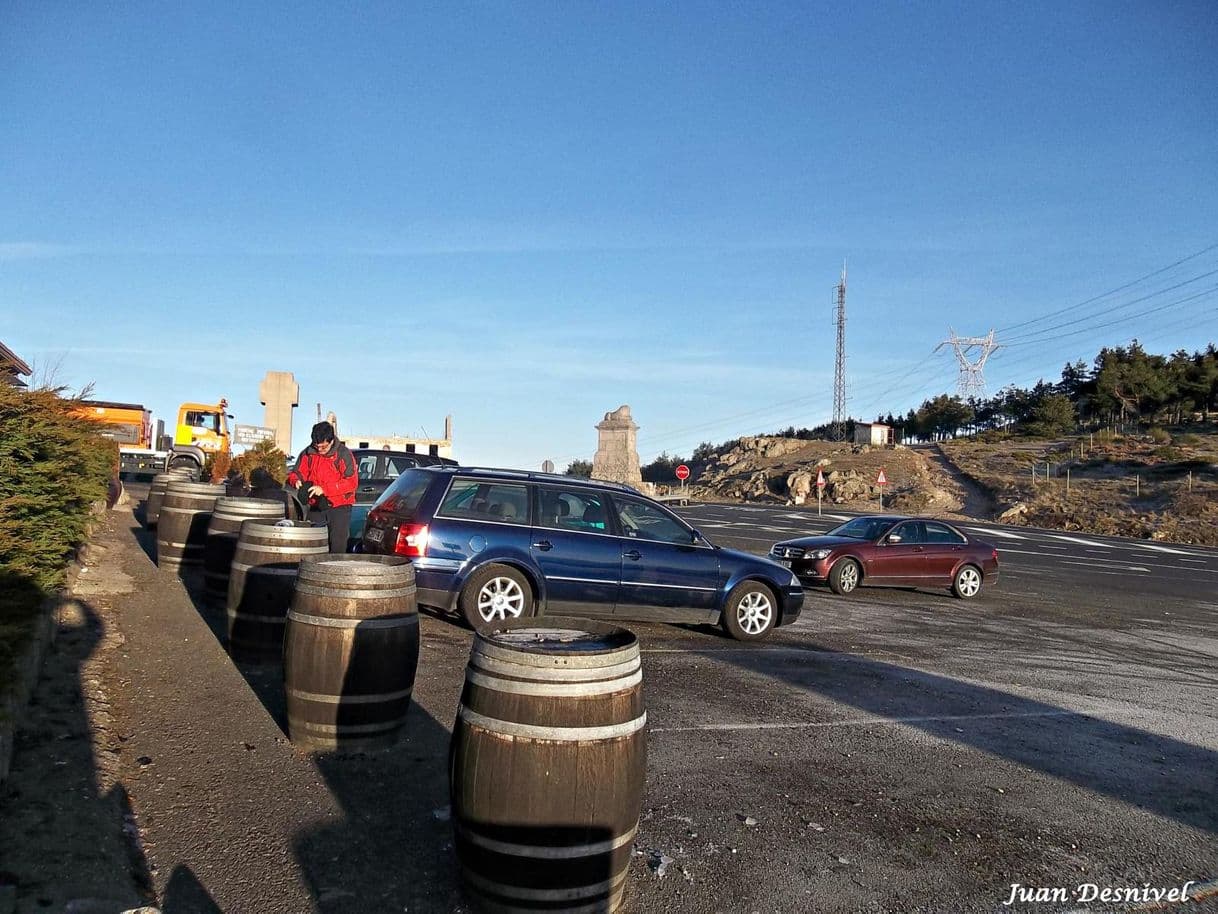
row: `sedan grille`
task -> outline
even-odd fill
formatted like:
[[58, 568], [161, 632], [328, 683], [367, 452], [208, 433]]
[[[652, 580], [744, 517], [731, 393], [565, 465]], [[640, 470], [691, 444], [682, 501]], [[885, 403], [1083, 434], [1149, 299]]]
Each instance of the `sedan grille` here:
[[790, 546], [778, 544], [772, 547], [770, 555], [776, 558], [787, 559], [796, 559], [804, 557], [805, 551], [802, 547]]

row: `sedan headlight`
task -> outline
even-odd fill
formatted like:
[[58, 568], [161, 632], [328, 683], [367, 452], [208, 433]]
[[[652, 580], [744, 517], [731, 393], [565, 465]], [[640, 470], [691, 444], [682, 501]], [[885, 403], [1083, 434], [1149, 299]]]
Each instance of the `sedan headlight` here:
[[822, 560], [826, 558], [831, 554], [832, 550], [827, 548], [816, 550], [808, 555], [807, 557], [817, 560]]

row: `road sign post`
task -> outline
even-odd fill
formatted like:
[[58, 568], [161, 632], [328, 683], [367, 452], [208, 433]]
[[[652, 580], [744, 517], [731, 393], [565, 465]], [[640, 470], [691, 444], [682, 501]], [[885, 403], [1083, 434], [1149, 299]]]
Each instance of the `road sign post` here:
[[818, 501], [818, 516], [820, 516], [822, 512], [822, 501], [823, 491], [826, 485], [826, 481], [822, 471], [818, 470], [816, 485]]
[[682, 494], [684, 493], [685, 481], [690, 477], [690, 471], [688, 465], [681, 464], [675, 468], [675, 474], [681, 484]]
[[883, 510], [883, 488], [887, 483], [885, 472], [883, 468], [880, 469], [877, 479], [877, 484], [879, 487], [879, 504], [880, 510]]

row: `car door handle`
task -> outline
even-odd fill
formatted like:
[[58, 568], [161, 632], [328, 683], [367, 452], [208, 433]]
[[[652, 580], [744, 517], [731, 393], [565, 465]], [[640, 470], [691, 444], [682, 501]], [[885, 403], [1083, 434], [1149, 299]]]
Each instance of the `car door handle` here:
[[623, 553], [623, 558], [625, 558], [637, 561], [641, 559], [642, 557], [641, 553], [637, 550], [632, 550], [627, 551]]
[[534, 548], [536, 548], [541, 551], [549, 551], [552, 547], [551, 542], [547, 540], [543, 540], [533, 544]]
[[376, 486], [366, 486], [362, 487], [360, 491], [365, 492], [372, 492], [376, 490]]

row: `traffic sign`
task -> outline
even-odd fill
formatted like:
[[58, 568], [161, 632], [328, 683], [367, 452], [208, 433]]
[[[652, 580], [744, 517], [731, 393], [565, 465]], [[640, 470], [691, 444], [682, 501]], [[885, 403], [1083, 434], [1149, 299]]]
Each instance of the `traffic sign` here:
[[822, 471], [818, 470], [815, 486], [819, 489], [823, 489], [826, 485], [826, 481]]
[[877, 485], [883, 486], [887, 484], [887, 481], [885, 473], [883, 469], [881, 469], [878, 476], [877, 481]]
[[690, 468], [686, 465], [683, 464], [676, 467], [675, 472], [676, 477], [683, 482], [685, 480], [690, 477]]

